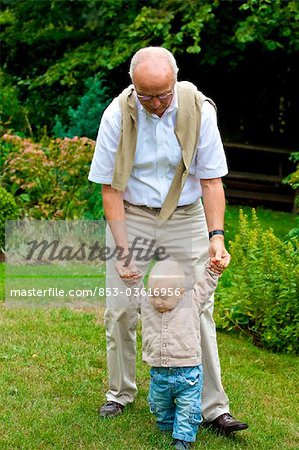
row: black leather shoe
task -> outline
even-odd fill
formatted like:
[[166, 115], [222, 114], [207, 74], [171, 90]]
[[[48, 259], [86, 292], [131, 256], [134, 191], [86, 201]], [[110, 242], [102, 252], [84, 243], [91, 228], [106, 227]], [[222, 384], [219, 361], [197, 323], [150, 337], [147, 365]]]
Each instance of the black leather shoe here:
[[124, 406], [116, 402], [112, 401], [108, 401], [107, 403], [100, 408], [98, 412], [101, 417], [113, 417], [118, 415], [122, 413], [124, 408]]
[[210, 426], [222, 434], [227, 435], [231, 434], [233, 432], [244, 430], [248, 428], [248, 424], [246, 423], [241, 422], [237, 420], [232, 416], [228, 413], [224, 413], [216, 418], [214, 421], [206, 423], [206, 426]]

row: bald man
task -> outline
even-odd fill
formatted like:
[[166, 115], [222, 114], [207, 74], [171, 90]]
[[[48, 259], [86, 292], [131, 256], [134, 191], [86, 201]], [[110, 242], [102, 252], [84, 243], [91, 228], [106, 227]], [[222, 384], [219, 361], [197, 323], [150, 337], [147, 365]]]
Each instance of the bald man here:
[[[177, 64], [172, 54], [162, 47], [148, 47], [140, 50], [133, 56], [130, 67], [135, 107], [137, 111], [137, 139], [133, 166], [124, 191], [112, 188], [116, 155], [119, 145], [122, 126], [122, 114], [119, 98], [115, 98], [103, 114], [88, 180], [101, 184], [104, 212], [109, 225], [107, 229], [107, 246], [122, 248], [124, 257], [131, 255], [130, 250], [138, 238], [139, 248], [148, 249], [149, 243], [157, 249], [161, 246], [183, 263], [186, 270], [196, 278], [202, 269], [204, 261], [210, 256], [212, 270], [220, 274], [229, 263], [230, 257], [224, 245], [224, 222], [225, 200], [221, 177], [227, 174], [227, 164], [217, 124], [215, 109], [211, 101], [204, 101], [201, 110], [201, 124], [197, 148], [175, 210], [165, 225], [161, 226], [159, 214], [168, 192], [182, 154], [182, 150], [175, 133], [176, 118], [180, 107], [177, 91]], [[137, 256], [134, 260], [125, 258], [108, 260], [106, 264], [106, 288], [114, 289], [115, 296], [107, 295], [105, 317], [109, 387], [106, 404], [98, 411], [102, 417], [111, 417], [121, 414], [126, 405], [133, 402], [137, 393], [135, 374], [137, 312], [130, 307], [122, 278], [137, 278], [140, 270], [145, 274], [151, 261]], [[213, 296], [201, 316], [201, 335], [204, 375], [203, 404], [203, 415], [206, 422], [224, 434], [246, 429], [248, 425], [233, 418], [229, 412], [229, 402], [222, 385], [213, 312]]]

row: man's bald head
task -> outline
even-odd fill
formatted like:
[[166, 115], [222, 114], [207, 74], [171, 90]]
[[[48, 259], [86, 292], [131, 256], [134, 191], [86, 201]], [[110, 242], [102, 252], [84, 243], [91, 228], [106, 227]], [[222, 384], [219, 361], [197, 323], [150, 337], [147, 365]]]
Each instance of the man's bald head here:
[[139, 50], [133, 57], [130, 66], [130, 73], [139, 101], [148, 113], [157, 115], [161, 117], [170, 105], [173, 97], [174, 87], [177, 77], [177, 67], [176, 62], [173, 56], [168, 50], [161, 47], [147, 47]]
[[145, 70], [152, 73], [154, 77], [157, 72], [172, 70], [171, 71], [174, 83], [177, 79], [177, 74], [178, 70], [175, 58], [170, 51], [162, 47], [146, 47], [137, 51], [133, 57], [131, 61], [129, 73], [133, 82], [134, 82], [134, 75], [137, 70], [139, 72]]

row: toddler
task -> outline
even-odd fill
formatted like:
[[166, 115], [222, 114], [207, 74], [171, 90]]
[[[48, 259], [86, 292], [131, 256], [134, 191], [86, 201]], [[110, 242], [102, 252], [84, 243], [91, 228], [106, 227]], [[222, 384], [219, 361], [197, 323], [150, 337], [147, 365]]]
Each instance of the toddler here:
[[174, 449], [183, 450], [190, 448], [190, 443], [195, 441], [198, 427], [202, 420], [201, 407], [201, 400], [203, 381], [203, 372], [201, 362], [200, 315], [205, 305], [216, 288], [219, 275], [210, 271], [209, 260], [205, 263], [205, 269], [200, 279], [195, 284], [191, 290], [185, 290], [185, 276], [182, 268], [176, 260], [167, 260], [156, 263], [149, 275], [147, 291], [140, 280], [123, 280], [131, 289], [130, 304], [141, 313], [142, 327], [142, 348], [143, 360], [151, 366], [150, 375], [149, 403], [151, 412], [156, 416], [158, 428], [162, 431], [172, 431]]

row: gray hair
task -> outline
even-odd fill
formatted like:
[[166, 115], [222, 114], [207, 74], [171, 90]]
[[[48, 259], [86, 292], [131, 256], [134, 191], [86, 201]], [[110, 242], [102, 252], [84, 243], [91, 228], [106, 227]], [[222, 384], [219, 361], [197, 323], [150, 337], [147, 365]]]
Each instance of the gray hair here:
[[146, 47], [137, 51], [132, 58], [130, 65], [129, 74], [133, 82], [134, 72], [138, 64], [144, 61], [148, 58], [152, 56], [153, 54], [158, 55], [163, 59], [167, 61], [172, 69], [175, 82], [177, 79], [177, 74], [179, 69], [178, 69], [176, 61], [173, 55], [170, 51], [165, 48], [161, 47]]

